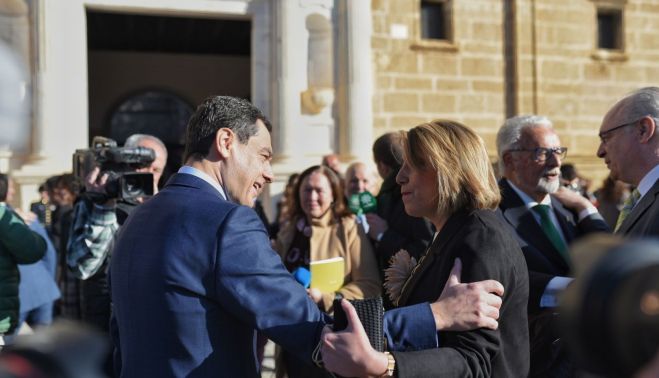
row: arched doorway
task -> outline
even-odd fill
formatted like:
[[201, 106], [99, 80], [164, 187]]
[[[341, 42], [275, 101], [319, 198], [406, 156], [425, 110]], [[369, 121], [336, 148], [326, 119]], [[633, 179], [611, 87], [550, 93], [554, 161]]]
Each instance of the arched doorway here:
[[91, 9], [86, 12], [87, 21], [88, 55], [89, 140], [98, 135], [110, 137], [122, 144], [129, 135], [136, 133], [151, 134], [160, 137], [169, 149], [168, 163], [160, 183], [164, 184], [169, 176], [180, 167], [184, 146], [185, 128], [195, 106], [210, 95], [230, 95], [251, 99], [252, 66], [251, 55], [252, 22], [248, 19], [230, 19], [96, 11]]

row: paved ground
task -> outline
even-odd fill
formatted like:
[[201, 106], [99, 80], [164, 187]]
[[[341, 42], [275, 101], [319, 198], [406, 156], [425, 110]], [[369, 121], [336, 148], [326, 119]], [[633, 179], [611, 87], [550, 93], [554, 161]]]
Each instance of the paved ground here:
[[275, 378], [275, 373], [274, 366], [275, 368], [274, 358], [275, 346], [272, 341], [268, 341], [265, 347], [264, 358], [261, 377], [264, 378]]

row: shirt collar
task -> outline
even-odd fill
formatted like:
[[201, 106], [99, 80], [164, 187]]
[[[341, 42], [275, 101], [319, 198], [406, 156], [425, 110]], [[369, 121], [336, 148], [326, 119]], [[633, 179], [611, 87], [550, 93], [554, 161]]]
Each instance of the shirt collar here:
[[511, 182], [510, 180], [506, 179], [511, 188], [516, 192], [523, 202], [526, 208], [530, 210], [535, 206], [539, 204], [547, 205], [551, 207], [551, 199], [549, 195], [545, 196], [542, 201], [538, 202], [534, 200], [528, 195]]
[[177, 172], [183, 174], [188, 174], [199, 178], [203, 180], [208, 183], [216, 189], [222, 198], [226, 200], [227, 197], [223, 189], [218, 182], [213, 179], [206, 173], [200, 170], [190, 166], [184, 165]]
[[643, 196], [648, 192], [659, 178], [659, 164], [647, 173], [639, 183], [638, 188], [639, 193]]

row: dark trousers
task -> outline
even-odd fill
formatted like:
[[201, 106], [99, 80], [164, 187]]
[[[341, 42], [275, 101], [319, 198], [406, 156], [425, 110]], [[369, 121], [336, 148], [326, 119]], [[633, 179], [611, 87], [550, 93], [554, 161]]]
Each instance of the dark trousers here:
[[558, 325], [558, 316], [560, 315], [553, 310], [548, 308], [537, 314], [529, 314], [530, 360], [530, 370], [529, 377], [536, 378], [570, 378], [576, 376], [576, 372], [572, 361], [569, 357], [562, 339], [561, 340]]

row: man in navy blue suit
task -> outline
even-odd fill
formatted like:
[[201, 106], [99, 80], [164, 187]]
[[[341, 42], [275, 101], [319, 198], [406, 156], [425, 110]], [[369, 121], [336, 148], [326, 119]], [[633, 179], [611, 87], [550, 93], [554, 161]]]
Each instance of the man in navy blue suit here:
[[271, 250], [268, 235], [256, 213], [250, 208], [265, 185], [272, 181], [270, 124], [260, 111], [244, 100], [228, 97], [211, 97], [201, 104], [189, 122], [186, 141], [185, 164], [160, 193], [136, 209], [119, 232], [111, 263], [111, 288], [115, 323], [116, 371], [123, 377], [221, 376], [258, 377], [259, 367], [254, 354], [255, 329], [259, 329], [286, 349], [311, 363], [313, 351], [317, 345], [326, 320], [301, 287], [282, 266], [279, 256]]
[[[113, 314], [111, 329], [115, 346], [115, 373], [122, 377], [205, 377], [209, 376], [256, 377], [260, 373], [255, 351], [255, 330], [259, 330], [285, 349], [307, 362], [320, 362], [320, 356], [315, 354], [327, 319], [283, 266], [279, 257], [271, 248], [267, 232], [259, 218], [251, 208], [265, 184], [272, 181], [270, 124], [260, 111], [243, 99], [219, 96], [208, 98], [198, 107], [188, 124], [184, 165], [158, 194], [133, 211], [118, 233], [110, 267]], [[498, 312], [476, 311], [491, 302], [492, 291], [502, 294], [501, 285], [492, 280], [470, 285], [456, 282], [434, 304], [426, 303], [388, 314], [384, 325], [394, 332], [385, 329], [389, 342], [404, 349], [433, 347], [437, 341], [433, 327], [497, 327]]]

